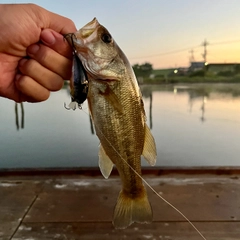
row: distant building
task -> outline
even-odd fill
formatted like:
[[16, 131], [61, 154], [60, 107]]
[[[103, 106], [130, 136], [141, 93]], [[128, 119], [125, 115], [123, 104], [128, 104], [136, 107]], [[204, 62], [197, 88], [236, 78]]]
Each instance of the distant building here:
[[172, 69], [169, 73], [165, 75], [165, 77], [168, 76], [187, 76], [189, 68], [179, 67], [181, 68]]
[[150, 74], [149, 78], [152, 79], [153, 79], [157, 76], [154, 74]]
[[193, 72], [198, 71], [203, 69], [205, 65], [205, 62], [191, 62], [189, 69], [189, 72]]
[[240, 63], [210, 63], [206, 65], [206, 69], [207, 71], [211, 71], [212, 73], [217, 74], [220, 72], [238, 72], [240, 69]]
[[174, 70], [174, 74], [180, 76], [186, 76], [189, 70], [188, 68], [181, 67], [179, 68]]

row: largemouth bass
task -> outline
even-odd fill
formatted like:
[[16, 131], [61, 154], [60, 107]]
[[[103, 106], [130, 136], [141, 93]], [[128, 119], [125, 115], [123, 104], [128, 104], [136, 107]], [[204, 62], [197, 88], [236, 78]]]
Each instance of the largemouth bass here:
[[122, 185], [114, 212], [113, 221], [113, 225], [117, 228], [125, 228], [134, 222], [144, 223], [148, 223], [152, 221], [152, 210], [141, 177], [141, 154], [153, 166], [156, 161], [156, 148], [154, 139], [146, 122], [144, 107], [141, 93], [135, 76], [131, 66], [125, 55], [113, 39], [108, 30], [104, 27], [94, 18], [94, 19], [74, 34], [69, 42], [75, 50], [87, 73], [89, 83], [87, 99], [91, 116], [95, 127], [96, 133], [100, 141], [99, 152], [99, 167], [104, 177], [108, 179], [114, 164], [119, 173], [121, 179]]

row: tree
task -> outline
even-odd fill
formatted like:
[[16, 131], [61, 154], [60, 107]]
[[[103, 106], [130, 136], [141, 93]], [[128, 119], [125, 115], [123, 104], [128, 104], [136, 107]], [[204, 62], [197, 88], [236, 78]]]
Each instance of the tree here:
[[137, 64], [133, 65], [133, 69], [137, 77], [149, 77], [152, 72], [153, 68], [152, 69], [152, 64], [150, 63], [146, 63], [148, 62], [145, 63], [141, 65]]

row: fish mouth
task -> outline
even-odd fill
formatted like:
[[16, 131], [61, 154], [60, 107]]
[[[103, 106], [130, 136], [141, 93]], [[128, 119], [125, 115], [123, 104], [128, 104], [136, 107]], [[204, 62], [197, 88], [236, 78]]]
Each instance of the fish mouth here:
[[73, 40], [74, 43], [76, 47], [80, 47], [81, 48], [85, 46], [90, 42], [96, 37], [98, 27], [100, 27], [101, 26], [95, 17], [94, 19], [83, 27], [78, 31], [74, 33], [75, 37]]
[[78, 33], [69, 33], [64, 35], [64, 39], [66, 39], [69, 45], [72, 49], [75, 54], [79, 51], [82, 52], [87, 52], [87, 49], [84, 47], [85, 43], [84, 39], [79, 38], [75, 35]]
[[88, 23], [77, 32], [75, 34], [77, 38], [85, 39], [89, 37], [100, 25], [96, 18], [93, 19], [93, 20]]
[[90, 42], [93, 37], [94, 39], [95, 34], [94, 33], [99, 26], [101, 26], [95, 17], [93, 20], [88, 23], [78, 31], [74, 33], [69, 33], [65, 35], [64, 36], [64, 37], [72, 48], [73, 48], [76, 53], [77, 50], [84, 51], [85, 45], [89, 42]]

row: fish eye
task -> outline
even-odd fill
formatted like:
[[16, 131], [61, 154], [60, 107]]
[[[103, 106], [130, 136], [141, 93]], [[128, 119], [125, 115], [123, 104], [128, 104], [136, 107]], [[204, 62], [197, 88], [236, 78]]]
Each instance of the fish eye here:
[[111, 35], [108, 33], [104, 33], [101, 37], [102, 41], [105, 43], [111, 43], [112, 39]]

